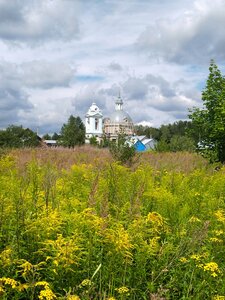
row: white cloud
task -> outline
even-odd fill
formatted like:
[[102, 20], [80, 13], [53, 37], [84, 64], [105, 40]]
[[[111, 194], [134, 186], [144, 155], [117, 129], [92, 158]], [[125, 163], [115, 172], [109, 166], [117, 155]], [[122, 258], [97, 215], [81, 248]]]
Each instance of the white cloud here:
[[223, 68], [225, 39], [223, 34], [225, 5], [222, 0], [216, 0], [212, 3], [208, 0], [203, 0], [117, 1], [45, 0], [0, 0], [0, 108], [0, 128], [14, 121], [28, 127], [40, 128], [41, 133], [58, 131], [70, 115], [80, 115], [82, 119], [91, 104], [94, 100], [103, 111], [105, 117], [114, 110], [114, 101], [120, 90], [124, 101], [124, 108], [131, 116], [135, 122], [149, 122], [155, 127], [163, 123], [172, 122], [187, 116], [187, 108], [196, 105], [201, 105], [201, 91], [207, 76], [207, 67], [210, 58], [214, 58]]
[[76, 38], [79, 32], [79, 27], [78, 22], [79, 10], [78, 1], [46, 0], [29, 0], [19, 1], [15, 0], [10, 1], [6, 0], [0, 0], [0, 37], [4, 40], [12, 41], [29, 42], [36, 44], [42, 41], [48, 41], [52, 39], [62, 39], [70, 40]]
[[156, 20], [153, 24], [149, 25], [143, 33], [139, 37], [137, 41], [137, 48], [140, 50], [148, 53], [149, 57], [156, 59], [161, 59], [181, 64], [194, 64], [209, 63], [210, 58], [214, 58], [218, 60], [225, 60], [225, 54], [224, 49], [225, 39], [223, 32], [225, 25], [224, 13], [225, 15], [225, 5], [224, 1], [216, 0], [218, 1], [196, 0], [191, 10], [187, 11], [178, 17], [168, 16], [165, 18]]

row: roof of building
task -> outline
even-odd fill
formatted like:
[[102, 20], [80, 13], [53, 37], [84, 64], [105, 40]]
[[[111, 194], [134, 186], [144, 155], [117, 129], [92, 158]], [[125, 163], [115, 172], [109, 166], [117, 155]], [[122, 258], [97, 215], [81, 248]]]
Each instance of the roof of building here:
[[92, 103], [92, 104], [89, 109], [87, 113], [86, 112], [86, 116], [93, 116], [95, 115], [102, 116], [101, 110], [99, 108], [96, 104], [97, 103]]
[[132, 120], [128, 113], [122, 110], [117, 110], [112, 113], [110, 117], [110, 121], [113, 123], [119, 123], [126, 122], [130, 123], [131, 122], [132, 124]]
[[151, 142], [155, 142], [154, 141], [151, 137], [150, 139], [146, 139], [142, 140], [142, 143], [145, 145]]

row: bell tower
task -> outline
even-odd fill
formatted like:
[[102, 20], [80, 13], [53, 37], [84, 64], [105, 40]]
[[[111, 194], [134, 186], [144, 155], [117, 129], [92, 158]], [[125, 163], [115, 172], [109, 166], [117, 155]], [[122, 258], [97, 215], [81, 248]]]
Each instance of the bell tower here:
[[100, 142], [102, 135], [103, 131], [102, 130], [103, 122], [102, 124], [103, 116], [100, 109], [99, 108], [96, 104], [97, 103], [92, 103], [92, 104], [89, 109], [85, 116], [85, 121], [86, 133], [85, 138], [86, 136], [86, 143], [89, 143], [89, 139], [92, 137], [96, 137], [98, 142], [99, 140]]

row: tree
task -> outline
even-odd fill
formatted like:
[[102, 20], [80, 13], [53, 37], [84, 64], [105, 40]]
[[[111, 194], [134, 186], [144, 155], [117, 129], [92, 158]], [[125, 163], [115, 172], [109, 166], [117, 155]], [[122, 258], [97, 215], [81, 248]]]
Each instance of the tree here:
[[225, 162], [225, 80], [217, 66], [213, 60], [211, 60], [209, 70], [209, 75], [207, 81], [206, 86], [202, 93], [203, 108], [202, 109], [194, 107], [190, 112], [189, 118], [192, 120], [193, 126], [199, 133], [199, 140], [200, 150], [203, 155], [208, 158], [212, 162], [216, 161]]
[[40, 140], [37, 135], [36, 133], [29, 129], [25, 129], [21, 126], [10, 125], [10, 126], [5, 129], [7, 130], [1, 130], [0, 133], [0, 147], [11, 148], [30, 147], [34, 147], [39, 146], [40, 142]]
[[97, 140], [96, 136], [93, 136], [89, 139], [90, 145], [95, 146], [97, 146], [99, 144]]
[[125, 134], [121, 134], [123, 133], [119, 134], [117, 140], [115, 141], [111, 141], [109, 144], [109, 148], [110, 152], [115, 160], [118, 161], [123, 164], [131, 165], [133, 161], [133, 159], [135, 155], [135, 147], [127, 142]]
[[52, 140], [59, 140], [60, 136], [61, 135], [59, 135], [56, 133], [55, 132], [52, 136]]
[[42, 139], [47, 140], [51, 140], [52, 139], [50, 135], [48, 133], [44, 135], [43, 135]]
[[72, 114], [69, 118], [67, 123], [63, 125], [61, 129], [60, 140], [60, 144], [66, 147], [72, 147], [72, 148], [77, 145], [81, 145], [84, 144], [85, 140], [85, 127], [80, 117], [74, 117]]

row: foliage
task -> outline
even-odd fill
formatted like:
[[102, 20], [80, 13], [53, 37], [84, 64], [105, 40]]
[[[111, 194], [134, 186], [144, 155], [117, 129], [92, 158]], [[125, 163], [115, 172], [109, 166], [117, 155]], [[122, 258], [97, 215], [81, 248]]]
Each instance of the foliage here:
[[209, 75], [207, 81], [206, 86], [202, 93], [203, 108], [193, 108], [189, 116], [192, 121], [194, 126], [194, 130], [199, 133], [199, 149], [204, 156], [208, 157], [211, 162], [216, 161], [225, 162], [225, 80], [217, 66], [213, 60], [212, 60], [210, 64], [209, 71]]
[[40, 140], [38, 137], [36, 133], [29, 129], [25, 129], [21, 126], [10, 125], [10, 126], [5, 129], [7, 130], [1, 130], [0, 133], [0, 147], [7, 148], [12, 148], [31, 147], [35, 147], [39, 145], [40, 144]]
[[43, 135], [42, 138], [42, 139], [47, 140], [51, 140], [53, 138], [47, 133]]
[[60, 136], [59, 134], [55, 133], [54, 133], [51, 138], [53, 139], [51, 140], [59, 140]]
[[194, 141], [190, 138], [186, 136], [173, 135], [171, 139], [169, 143], [168, 143], [164, 140], [160, 140], [156, 145], [156, 150], [160, 152], [165, 152], [169, 151], [174, 152], [183, 151], [187, 151], [191, 152], [195, 150], [195, 148]]
[[95, 146], [99, 145], [98, 144], [97, 138], [94, 136], [93, 136], [88, 140], [90, 141], [90, 145]]
[[58, 170], [54, 164], [40, 164], [39, 160], [34, 159], [26, 163], [21, 171], [18, 167], [13, 156], [3, 156], [0, 160], [0, 299], [41, 299], [45, 300], [62, 299], [90, 300], [95, 299], [141, 299], [221, 299], [225, 294], [225, 267], [224, 263], [225, 247], [225, 196], [224, 192], [225, 178], [225, 169], [214, 172], [198, 169], [186, 174], [179, 171], [155, 170], [145, 162], [133, 170], [115, 163], [106, 164], [100, 166], [82, 163], [74, 165], [68, 170], [62, 169]]
[[135, 148], [134, 146], [129, 144], [127, 140], [125, 135], [121, 133], [120, 135], [119, 133], [117, 140], [115, 141], [111, 141], [109, 145], [110, 152], [115, 160], [123, 164], [126, 164], [131, 165], [134, 157], [135, 155]]
[[61, 130], [59, 143], [63, 146], [71, 148], [74, 148], [77, 144], [78, 146], [84, 144], [85, 140], [85, 128], [83, 123], [80, 117], [75, 117], [71, 115], [69, 118], [67, 123], [63, 125]]

